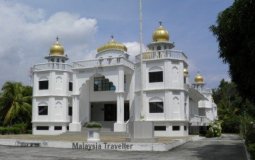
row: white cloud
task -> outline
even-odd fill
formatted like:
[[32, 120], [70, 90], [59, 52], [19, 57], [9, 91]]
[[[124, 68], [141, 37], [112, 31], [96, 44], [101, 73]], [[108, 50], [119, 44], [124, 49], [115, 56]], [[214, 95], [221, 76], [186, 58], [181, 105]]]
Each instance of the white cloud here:
[[1, 29], [0, 42], [1, 45], [0, 50], [0, 87], [6, 80], [20, 81], [27, 84], [29, 81], [29, 68], [35, 64], [41, 62], [46, 62], [43, 58], [48, 54], [50, 46], [54, 43], [56, 36], [60, 36], [60, 42], [64, 45], [66, 52], [70, 58], [75, 60], [87, 57], [86, 53], [90, 54], [91, 50], [90, 46], [94, 43], [94, 37], [97, 30], [97, 20], [88, 18], [78, 16], [80, 15], [64, 12], [58, 12], [48, 17], [46, 17], [43, 10], [30, 7], [26, 5], [10, 2], [2, 1], [0, 0], [0, 31]]
[[[128, 58], [132, 61], [136, 60], [135, 59], [135, 56], [139, 54], [140, 54], [140, 43], [135, 41], [133, 42], [127, 42], [123, 43], [128, 49], [128, 53], [130, 56], [130, 58]], [[146, 49], [145, 45], [142, 45], [142, 50], [145, 51]]]

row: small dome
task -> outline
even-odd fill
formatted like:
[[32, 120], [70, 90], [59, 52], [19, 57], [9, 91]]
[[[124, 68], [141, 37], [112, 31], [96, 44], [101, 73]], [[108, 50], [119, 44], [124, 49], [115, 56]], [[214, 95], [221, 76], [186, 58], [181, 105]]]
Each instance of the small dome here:
[[188, 76], [189, 73], [187, 68], [184, 68], [183, 72], [185, 77]]
[[124, 45], [114, 40], [114, 37], [112, 36], [110, 41], [101, 47], [100, 46], [97, 50], [97, 52], [101, 52], [109, 50], [117, 50], [125, 52], [127, 52], [127, 47]]
[[53, 56], [63, 56], [64, 54], [64, 47], [59, 43], [58, 38], [57, 36], [56, 41], [51, 47], [50, 50], [50, 55]]
[[196, 74], [194, 81], [196, 82], [194, 83], [200, 84], [204, 84], [204, 78], [202, 76], [202, 74], [201, 76], [198, 72], [197, 75]]
[[168, 42], [169, 40], [169, 34], [167, 30], [163, 27], [161, 22], [160, 21], [160, 25], [154, 32], [152, 38], [153, 38], [153, 42]]

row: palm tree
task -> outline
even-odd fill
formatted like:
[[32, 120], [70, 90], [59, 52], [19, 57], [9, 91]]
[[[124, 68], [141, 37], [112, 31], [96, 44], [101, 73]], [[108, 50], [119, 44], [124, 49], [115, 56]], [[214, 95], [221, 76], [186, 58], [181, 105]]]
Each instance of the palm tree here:
[[32, 108], [31, 103], [31, 95], [32, 91], [31, 87], [23, 86], [21, 83], [17, 82], [7, 82], [3, 85], [2, 90], [2, 92], [0, 96], [0, 104], [1, 108], [0, 112], [1, 118], [3, 125], [12, 125], [15, 120], [18, 121], [26, 121], [26, 123], [31, 120], [31, 112]]

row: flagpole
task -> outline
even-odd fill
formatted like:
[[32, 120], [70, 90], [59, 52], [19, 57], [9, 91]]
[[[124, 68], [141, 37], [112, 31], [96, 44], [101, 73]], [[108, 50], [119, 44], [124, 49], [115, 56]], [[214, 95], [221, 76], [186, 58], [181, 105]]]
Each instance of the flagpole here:
[[143, 70], [142, 63], [143, 65], [142, 46], [143, 42], [142, 21], [142, 0], [139, 0], [139, 31], [140, 47], [140, 63], [141, 75], [140, 73], [141, 77], [141, 86], [140, 84], [141, 88], [141, 108], [140, 119], [143, 119], [144, 117], [144, 111], [143, 96]]

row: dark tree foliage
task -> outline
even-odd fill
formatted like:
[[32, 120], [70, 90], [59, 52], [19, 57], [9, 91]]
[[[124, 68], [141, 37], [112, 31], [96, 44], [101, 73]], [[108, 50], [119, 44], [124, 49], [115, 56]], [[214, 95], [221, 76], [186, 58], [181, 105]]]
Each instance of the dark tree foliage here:
[[254, 117], [255, 115], [255, 108], [253, 104], [248, 101], [248, 100], [241, 97], [238, 92], [234, 83], [222, 80], [218, 88], [213, 90], [213, 98], [218, 108], [218, 114], [219, 120], [222, 120], [222, 129], [224, 133], [239, 133], [241, 128], [239, 127], [243, 124], [241, 124], [244, 119], [245, 118]]
[[0, 94], [0, 119], [1, 125], [9, 126], [18, 123], [25, 123], [29, 126], [31, 126], [32, 105], [32, 87], [28, 86], [23, 86], [21, 83], [17, 82], [7, 82], [3, 85], [2, 90]]
[[232, 6], [226, 9], [218, 15], [218, 17], [216, 25], [210, 26], [211, 30], [216, 37], [219, 43], [219, 54], [220, 58], [222, 58], [224, 62], [229, 64], [229, 72], [233, 82], [237, 85], [237, 88], [242, 97], [247, 97], [250, 101], [255, 102], [255, 65], [255, 0], [235, 0]]

